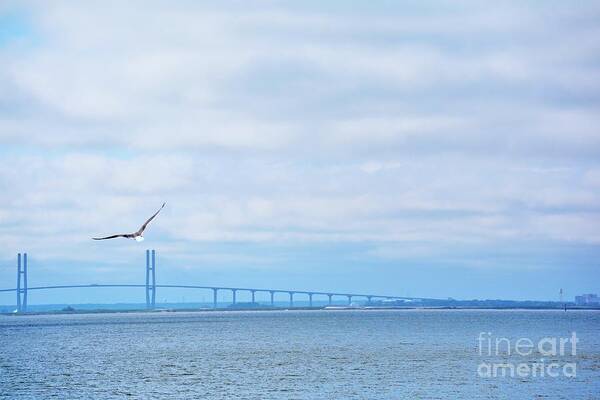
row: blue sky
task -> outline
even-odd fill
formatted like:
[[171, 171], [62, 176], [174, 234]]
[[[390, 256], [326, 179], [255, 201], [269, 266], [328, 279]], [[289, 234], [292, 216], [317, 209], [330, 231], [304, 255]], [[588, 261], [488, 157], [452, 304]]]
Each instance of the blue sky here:
[[[594, 2], [500, 2], [260, 2], [177, 2], [7, 2], [0, 4], [0, 287], [14, 286], [16, 252], [27, 251], [30, 256], [30, 284], [143, 282], [144, 249], [158, 249], [160, 282], [387, 293], [427, 297], [557, 299], [561, 287], [569, 298], [582, 292], [600, 292], [600, 138], [598, 37], [600, 9]], [[87, 293], [34, 294], [33, 302], [136, 301], [142, 295], [101, 290]], [[143, 245], [131, 241], [93, 242], [89, 237], [134, 229], [165, 200], [168, 205], [148, 231]], [[200, 299], [207, 294], [164, 293], [167, 299]], [[0, 303], [9, 303], [13, 296], [0, 297]]]

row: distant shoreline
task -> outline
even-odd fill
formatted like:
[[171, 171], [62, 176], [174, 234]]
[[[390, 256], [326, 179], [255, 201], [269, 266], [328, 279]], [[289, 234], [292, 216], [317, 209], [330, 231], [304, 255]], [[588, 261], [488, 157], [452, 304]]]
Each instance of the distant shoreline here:
[[479, 307], [475, 306], [469, 307], [465, 306], [415, 307], [362, 307], [340, 306], [324, 306], [322, 307], [255, 307], [251, 308], [245, 307], [205, 308], [159, 308], [151, 310], [145, 309], [108, 309], [110, 308], [92, 309], [56, 310], [40, 311], [33, 311], [24, 313], [8, 312], [2, 312], [0, 315], [9, 316], [59, 315], [100, 314], [108, 314], [147, 313], [151, 314], [162, 313], [197, 312], [227, 312], [231, 311], [236, 312], [245, 311], [249, 312], [256, 311], [371, 311], [394, 310], [398, 311], [419, 310], [488, 310], [492, 311], [499, 310], [543, 310], [566, 311], [600, 311], [600, 306], [596, 307], [580, 307], [574, 306], [565, 308], [551, 307]]

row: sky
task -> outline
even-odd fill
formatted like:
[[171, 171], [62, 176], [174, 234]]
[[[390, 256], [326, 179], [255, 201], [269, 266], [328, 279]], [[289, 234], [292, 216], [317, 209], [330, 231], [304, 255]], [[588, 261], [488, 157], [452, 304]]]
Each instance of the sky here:
[[[372, 293], [433, 298], [557, 300], [561, 287], [567, 297], [600, 290], [600, 6], [597, 2], [527, 1], [484, 2], [460, 1], [219, 1], [80, 1], [0, 1], [0, 288], [15, 287], [17, 252], [29, 253], [29, 285], [144, 282], [144, 250], [152, 247], [158, 253], [157, 282], [164, 284], [188, 284]], [[143, 301], [143, 292], [98, 289], [30, 293], [30, 303]], [[134, 231], [164, 202], [168, 204], [147, 230], [143, 244], [129, 240], [91, 241], [92, 236]], [[209, 299], [210, 293], [163, 291], [157, 299], [172, 301]], [[14, 294], [1, 294], [0, 305], [14, 302]]]

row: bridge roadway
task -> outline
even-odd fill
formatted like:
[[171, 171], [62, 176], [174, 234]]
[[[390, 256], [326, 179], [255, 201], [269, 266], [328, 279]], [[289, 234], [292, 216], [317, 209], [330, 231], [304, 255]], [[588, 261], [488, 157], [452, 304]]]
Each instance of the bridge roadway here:
[[[366, 298], [369, 302], [374, 298], [390, 300], [426, 300], [423, 298], [418, 298], [395, 296], [368, 294], [309, 291], [295, 290], [273, 289], [248, 288], [234, 287], [199, 286], [195, 285], [167, 285], [157, 284], [152, 287], [161, 288], [175, 288], [194, 289], [213, 290], [213, 307], [217, 309], [217, 294], [219, 290], [226, 290], [232, 292], [233, 304], [237, 302], [236, 295], [238, 291], [252, 292], [252, 302], [255, 303], [255, 292], [261, 292], [270, 293], [270, 300], [272, 307], [274, 304], [274, 295], [277, 293], [287, 293], [289, 296], [289, 305], [293, 308], [294, 294], [300, 294], [309, 295], [309, 304], [312, 308], [314, 295], [328, 296], [328, 303], [332, 305], [332, 297], [346, 297], [348, 300], [348, 304], [351, 304], [352, 298], [357, 297]], [[83, 285], [62, 285], [48, 286], [28, 287], [26, 291], [35, 290], [45, 290], [58, 289], [81, 288], [144, 288], [148, 289], [148, 285], [140, 284], [85, 284]], [[18, 290], [17, 289], [0, 289], [0, 292], [13, 292]]]

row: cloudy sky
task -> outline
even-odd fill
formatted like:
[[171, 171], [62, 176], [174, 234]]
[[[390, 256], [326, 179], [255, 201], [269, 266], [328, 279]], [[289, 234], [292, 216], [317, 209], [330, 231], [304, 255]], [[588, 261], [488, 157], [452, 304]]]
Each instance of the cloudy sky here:
[[[569, 298], [582, 292], [600, 292], [600, 7], [597, 2], [322, 1], [20, 2], [0, 1], [0, 287], [14, 287], [16, 252], [27, 251], [30, 257], [30, 285], [66, 283], [143, 283], [145, 248], [155, 248], [159, 254], [158, 281], [163, 282], [365, 292], [432, 297], [557, 299], [561, 287]], [[143, 293], [99, 291], [33, 294], [30, 303], [142, 300]], [[96, 242], [89, 237], [134, 230], [165, 201], [168, 205], [147, 232], [144, 244], [123, 240]], [[198, 299], [199, 293], [159, 292], [160, 300]], [[0, 303], [9, 304], [15, 295], [2, 295]]]

